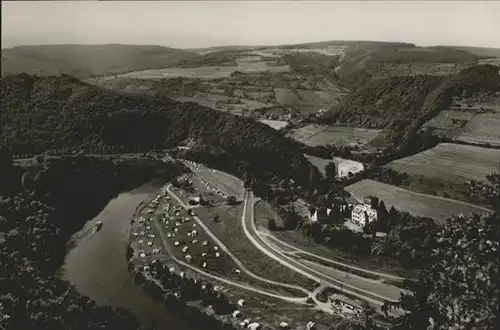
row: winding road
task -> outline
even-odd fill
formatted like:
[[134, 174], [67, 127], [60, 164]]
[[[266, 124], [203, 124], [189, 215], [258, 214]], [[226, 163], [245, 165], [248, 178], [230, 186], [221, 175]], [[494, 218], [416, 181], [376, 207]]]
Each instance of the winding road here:
[[[278, 286], [286, 288], [293, 289], [303, 292], [307, 296], [298, 298], [292, 297], [281, 296], [279, 297], [284, 298], [288, 301], [305, 302], [313, 293], [299, 286], [287, 284], [267, 279], [255, 274], [245, 267], [245, 266], [230, 250], [204, 223], [199, 217], [195, 215], [193, 217], [197, 223], [218, 246], [232, 259], [239, 268], [249, 276], [259, 281]], [[166, 191], [186, 210], [190, 209], [191, 207], [185, 204], [171, 189], [171, 185], [166, 186]]]
[[[245, 234], [254, 246], [268, 257], [293, 271], [321, 284], [312, 292], [298, 286], [285, 284], [260, 277], [249, 270], [243, 264], [196, 215], [194, 219], [233, 261], [248, 275], [256, 280], [278, 286], [295, 289], [305, 293], [306, 297], [297, 298], [278, 295], [255, 288], [251, 290], [263, 294], [298, 303], [304, 303], [309, 297], [313, 300], [317, 308], [329, 313], [334, 313], [330, 304], [319, 301], [316, 296], [325, 288], [334, 288], [349, 295], [368, 302], [375, 306], [379, 307], [387, 301], [397, 302], [401, 289], [391, 285], [389, 290], [385, 291], [380, 281], [376, 281], [351, 274], [355, 279], [354, 284], [358, 281], [358, 285], [352, 285], [354, 281], [339, 280], [339, 271], [333, 267], [337, 265], [376, 275], [382, 278], [393, 280], [403, 280], [398, 276], [376, 272], [317, 256], [304, 250], [299, 249], [268, 234], [259, 231], [256, 226], [254, 216], [254, 205], [260, 198], [254, 198], [252, 190], [245, 190], [243, 195], [244, 199], [243, 212], [241, 219], [241, 224]], [[299, 259], [300, 254], [310, 255], [332, 264], [332, 267], [324, 266]], [[192, 208], [184, 203], [171, 189], [170, 185], [165, 189], [186, 210]], [[181, 261], [192, 269], [204, 274], [205, 272]], [[288, 247], [294, 252], [285, 251], [277, 245]], [[379, 285], [376, 290], [370, 290], [370, 285]], [[226, 280], [236, 286], [242, 287], [238, 283]], [[278, 244], [272, 244], [270, 240], [274, 239]], [[402, 311], [395, 310], [393, 314], [398, 314]], [[195, 172], [198, 171], [194, 168], [186, 164]]]
[[391, 297], [385, 296], [345, 283], [323, 273], [314, 268], [307, 266], [293, 258], [284, 254], [275, 247], [262, 238], [256, 227], [254, 219], [254, 203], [258, 200], [254, 200], [252, 191], [247, 191], [245, 195], [245, 200], [244, 215], [242, 225], [245, 233], [254, 245], [257, 248], [271, 258], [294, 271], [316, 281], [322, 285], [328, 286], [369, 302], [380, 307], [386, 301], [396, 301]]

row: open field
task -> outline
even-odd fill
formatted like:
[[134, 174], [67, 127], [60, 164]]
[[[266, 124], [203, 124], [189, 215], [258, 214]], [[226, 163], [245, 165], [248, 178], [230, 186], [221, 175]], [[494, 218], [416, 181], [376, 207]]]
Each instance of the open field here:
[[305, 154], [304, 155], [312, 164], [318, 168], [323, 175], [325, 175], [325, 168], [329, 163], [333, 163], [336, 165], [337, 173], [337, 177], [343, 177], [348, 176], [349, 171], [353, 174], [363, 170], [364, 168], [363, 164], [359, 162], [351, 160], [338, 157], [334, 157], [331, 159], [327, 159]]
[[345, 188], [350, 193], [356, 198], [360, 200], [367, 196], [372, 195], [376, 196], [383, 200], [388, 208], [392, 206], [401, 211], [405, 211], [417, 216], [433, 218], [439, 224], [443, 224], [445, 220], [453, 215], [483, 212], [489, 212], [487, 209], [470, 204], [445, 198], [416, 193], [386, 184], [371, 180], [363, 180]]
[[269, 65], [265, 62], [257, 61], [241, 61], [235, 66], [217, 66], [205, 67], [203, 66], [191, 68], [174, 68], [150, 70], [138, 71], [118, 75], [118, 77], [125, 77], [145, 79], [167, 79], [181, 77], [188, 78], [211, 79], [215, 79], [228, 77], [232, 74], [237, 71], [244, 73], [250, 73], [270, 71], [273, 72], [286, 72], [291, 69], [287, 66]]
[[476, 144], [489, 144], [493, 146], [500, 146], [500, 111], [493, 113], [484, 113], [475, 115], [465, 126], [461, 132], [453, 139]]
[[273, 120], [260, 120], [260, 122], [269, 126], [277, 130], [281, 130], [280, 129], [285, 127], [288, 123], [287, 121]]
[[299, 112], [306, 114], [315, 113], [319, 110], [325, 108], [329, 108], [337, 103], [344, 94], [341, 90], [323, 90], [325, 91], [317, 90], [296, 89], [286, 88], [274, 88], [274, 95], [278, 104], [285, 106], [293, 106], [301, 111]]
[[404, 158], [391, 162], [386, 166], [398, 172], [405, 172], [411, 175], [420, 175], [426, 177], [435, 177], [447, 181], [458, 183], [464, 183], [469, 180], [477, 180], [482, 181], [486, 180], [486, 176], [498, 171], [498, 163], [500, 155], [500, 151], [498, 150], [472, 146], [447, 143], [442, 143], [433, 148], [409, 157]]
[[433, 132], [437, 134], [442, 134], [450, 138], [452, 138], [461, 133], [459, 133], [470, 120], [474, 117], [476, 113], [475, 111], [461, 110], [443, 110], [435, 117], [425, 123], [422, 128], [429, 128], [433, 129]]
[[[225, 205], [208, 208], [200, 208], [196, 209], [196, 213], [200, 218], [211, 230], [244, 264], [247, 268], [256, 274], [268, 279], [279, 281], [283, 283], [298, 285], [306, 289], [312, 289], [315, 282], [296, 274], [290, 272], [287, 268], [267, 257], [252, 244], [245, 234], [241, 225], [242, 205], [236, 206], [231, 206]], [[215, 215], [219, 216], [220, 222], [213, 221]]]
[[377, 136], [382, 131], [380, 130], [345, 127], [325, 126], [311, 124], [295, 130], [289, 135], [296, 140], [310, 146], [315, 146], [333, 144], [337, 146], [365, 145]]
[[428, 128], [432, 129], [433, 133], [441, 134], [450, 139], [480, 145], [485, 145], [500, 146], [500, 110], [500, 95], [499, 93], [495, 96], [487, 98], [480, 101], [469, 98], [467, 99], [455, 98], [453, 104], [449, 109], [441, 111], [438, 115], [425, 123], [422, 128]]

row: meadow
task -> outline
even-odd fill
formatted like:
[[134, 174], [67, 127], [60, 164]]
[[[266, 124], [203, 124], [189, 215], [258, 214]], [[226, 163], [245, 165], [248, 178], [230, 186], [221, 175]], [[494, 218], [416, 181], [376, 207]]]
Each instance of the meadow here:
[[274, 72], [286, 72], [290, 70], [289, 66], [269, 65], [263, 61], [238, 61], [237, 66], [204, 66], [188, 68], [171, 68], [150, 70], [136, 71], [118, 75], [118, 77], [122, 77], [146, 79], [168, 79], [180, 77], [186, 78], [215, 79], [228, 77], [238, 71], [244, 73], [252, 73], [269, 71]]
[[500, 154], [499, 150], [459, 144], [447, 143], [441, 143], [435, 147], [420, 153], [391, 162], [385, 166], [400, 173], [406, 172], [410, 175], [418, 175], [426, 177], [438, 178], [445, 181], [456, 183], [464, 183], [470, 180], [484, 181], [488, 175], [498, 171], [498, 165]]
[[471, 213], [489, 212], [488, 209], [480, 207], [470, 204], [446, 198], [416, 193], [390, 185], [367, 179], [356, 183], [345, 188], [345, 190], [352, 194], [356, 199], [361, 200], [365, 197], [371, 195], [376, 196], [383, 200], [387, 208], [394, 206], [397, 210], [407, 212], [413, 215], [423, 217], [428, 217], [434, 219], [437, 224], [443, 224], [446, 219], [454, 215]]
[[500, 111], [493, 113], [483, 113], [475, 115], [465, 126], [464, 129], [453, 139], [475, 144], [489, 144], [493, 146], [500, 146]]
[[316, 146], [332, 144], [339, 146], [348, 146], [357, 145], [362, 146], [368, 143], [378, 135], [382, 131], [375, 129], [368, 129], [348, 127], [332, 126], [326, 126], [311, 124], [295, 130], [289, 135], [293, 138], [298, 141], [310, 146]]

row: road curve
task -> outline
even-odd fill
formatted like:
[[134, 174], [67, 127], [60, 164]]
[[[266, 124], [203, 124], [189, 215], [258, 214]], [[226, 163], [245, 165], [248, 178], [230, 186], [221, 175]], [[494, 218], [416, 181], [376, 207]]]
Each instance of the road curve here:
[[[267, 279], [255, 274], [246, 268], [244, 264], [232, 253], [216, 235], [211, 232], [211, 231], [197, 215], [192, 218], [194, 218], [197, 223], [210, 237], [214, 241], [215, 241], [224, 252], [231, 257], [231, 258], [241, 270], [251, 277], [262, 282], [286, 288], [298, 290], [304, 293], [307, 297], [296, 298], [300, 301], [305, 301], [313, 293], [299, 286], [287, 284]], [[171, 184], [166, 187], [167, 192], [185, 209], [188, 210], [190, 207], [183, 202], [171, 189]], [[242, 217], [244, 217], [245, 213], [245, 204], [244, 206], [244, 211]]]
[[[256, 247], [268, 256], [273, 259], [294, 271], [301, 274], [322, 284], [327, 284], [327, 285], [340, 290], [364, 300], [368, 301], [380, 307], [385, 301], [393, 301], [392, 299], [364, 290], [342, 282], [304, 265], [276, 250], [271, 246], [260, 236], [255, 224], [253, 212], [253, 194], [251, 191], [247, 191], [245, 201], [247, 207], [247, 211], [242, 222], [244, 232]], [[251, 202], [250, 206], [247, 205]]]
[[384, 273], [369, 270], [337, 261], [320, 256], [301, 249], [296, 247], [281, 240], [274, 236], [274, 235], [262, 232], [259, 231], [259, 234], [266, 236], [279, 243], [292, 249], [296, 252], [314, 257], [315, 258], [328, 262], [332, 264], [341, 266], [347, 268], [374, 275], [387, 279], [392, 280], [405, 280], [406, 278], [395, 275]]

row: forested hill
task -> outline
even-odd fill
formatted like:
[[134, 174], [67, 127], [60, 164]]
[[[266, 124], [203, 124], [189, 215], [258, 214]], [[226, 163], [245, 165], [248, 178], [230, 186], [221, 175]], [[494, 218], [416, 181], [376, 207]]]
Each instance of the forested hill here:
[[300, 184], [308, 181], [310, 166], [294, 142], [287, 139], [272, 128], [248, 118], [239, 117], [217, 111], [191, 103], [181, 103], [166, 99], [160, 101], [143, 96], [123, 95], [85, 83], [72, 76], [40, 77], [22, 74], [3, 77], [1, 81], [2, 89], [1, 109], [2, 142], [13, 153], [38, 153], [52, 149], [88, 147], [99, 151], [111, 147], [125, 152], [150, 150], [152, 148], [166, 148], [175, 146], [181, 143], [189, 143], [195, 150], [224, 156], [225, 160], [253, 168], [261, 168], [273, 176], [294, 178]]
[[349, 94], [337, 105], [324, 115], [322, 122], [330, 124], [339, 123], [346, 125], [376, 128], [387, 128], [399, 131], [421, 118], [437, 115], [439, 111], [450, 105], [453, 96], [464, 96], [469, 97], [478, 93], [485, 97], [500, 90], [500, 82], [499, 67], [488, 65], [479, 65], [462, 70], [459, 74], [442, 77], [423, 75], [377, 79], [371, 80], [361, 88]]
[[157, 69], [197, 56], [195, 52], [159, 46], [111, 44], [101, 45], [77, 45], [64, 44], [60, 45], [20, 46], [12, 48], [2, 49], [2, 74], [26, 73], [40, 75], [56, 75], [64, 73], [83, 78], [102, 75], [122, 73], [136, 70]]

